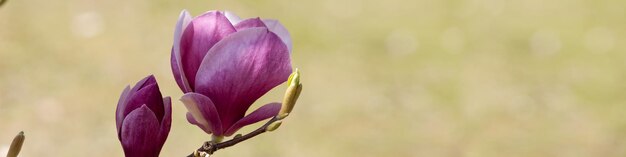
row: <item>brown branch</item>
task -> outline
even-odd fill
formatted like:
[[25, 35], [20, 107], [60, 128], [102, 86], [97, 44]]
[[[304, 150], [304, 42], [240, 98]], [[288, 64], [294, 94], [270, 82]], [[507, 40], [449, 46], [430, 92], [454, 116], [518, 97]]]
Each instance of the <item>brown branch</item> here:
[[[259, 128], [245, 135], [241, 136], [235, 136], [233, 139], [219, 143], [215, 143], [208, 141], [204, 142], [204, 144], [199, 148], [198, 148], [196, 152], [201, 153], [213, 154], [215, 151], [232, 146], [244, 141], [266, 132], [269, 125], [276, 121], [280, 120], [279, 118], [275, 117], [269, 120], [269, 121]], [[195, 152], [191, 154], [186, 157], [194, 157]]]
[[0, 6], [1, 6], [8, 0], [0, 0]]

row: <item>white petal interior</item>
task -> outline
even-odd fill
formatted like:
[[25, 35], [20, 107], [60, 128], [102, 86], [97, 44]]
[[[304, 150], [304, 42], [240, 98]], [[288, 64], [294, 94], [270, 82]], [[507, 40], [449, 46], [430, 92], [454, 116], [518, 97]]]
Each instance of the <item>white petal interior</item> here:
[[200, 111], [198, 107], [198, 104], [192, 98], [188, 97], [182, 97], [181, 100], [184, 104], [188, 111], [189, 112], [190, 112], [193, 117], [199, 124], [205, 126], [203, 127], [209, 128], [209, 124]]
[[240, 17], [233, 13], [229, 11], [224, 11], [225, 15], [229, 21], [230, 21], [232, 25], [234, 25], [242, 21]]
[[192, 18], [190, 14], [187, 10], [183, 10], [180, 14], [179, 18], [176, 25], [174, 37], [174, 42], [173, 46], [174, 52], [176, 59], [178, 65], [177, 65], [180, 72], [180, 76], [184, 87], [186, 91], [191, 91], [190, 87], [183, 69], [182, 67], [180, 49], [180, 42], [185, 29], [186, 29], [190, 22], [191, 22]]
[[290, 53], [292, 52], [292, 41], [290, 35], [290, 34], [286, 28], [277, 20], [271, 19], [264, 19], [262, 20], [269, 30], [279, 36], [280, 38], [287, 47]]

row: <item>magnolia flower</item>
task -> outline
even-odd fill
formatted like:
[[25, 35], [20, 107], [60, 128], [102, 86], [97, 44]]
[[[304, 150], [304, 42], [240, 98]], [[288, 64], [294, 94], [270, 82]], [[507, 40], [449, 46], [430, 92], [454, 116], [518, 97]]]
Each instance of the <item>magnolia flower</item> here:
[[250, 105], [267, 92], [276, 86], [286, 81], [292, 70], [290, 61], [291, 41], [290, 36], [286, 29], [276, 20], [253, 18], [242, 20], [230, 12], [210, 11], [193, 18], [183, 9], [176, 25], [173, 48], [171, 54], [171, 64], [175, 79], [181, 90], [185, 93], [181, 99], [188, 110], [187, 117], [189, 122], [196, 125], [208, 134], [212, 134], [216, 137], [230, 136], [242, 127], [275, 116], [280, 109], [281, 103], [271, 103], [263, 106], [248, 115], [244, 116]]
[[161, 94], [155, 78], [151, 75], [141, 80], [133, 87], [127, 86], [122, 93], [118, 102], [116, 113], [116, 122], [118, 137], [123, 147], [126, 157], [157, 157], [169, 133], [171, 124], [171, 101], [170, 97], [163, 98]]

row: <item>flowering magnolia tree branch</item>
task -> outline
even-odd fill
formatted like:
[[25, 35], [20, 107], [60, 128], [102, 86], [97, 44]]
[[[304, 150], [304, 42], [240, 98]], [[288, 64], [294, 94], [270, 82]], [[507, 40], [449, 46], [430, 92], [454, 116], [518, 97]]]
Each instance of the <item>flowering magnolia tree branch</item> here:
[[255, 130], [245, 135], [241, 136], [240, 134], [235, 136], [233, 139], [227, 141], [221, 142], [215, 140], [211, 141], [207, 141], [199, 148], [187, 157], [205, 157], [213, 154], [215, 151], [232, 146], [266, 132], [270, 132], [276, 130], [282, 124], [282, 120], [288, 116], [292, 110], [300, 94], [302, 89], [302, 85], [300, 82], [300, 74], [297, 68], [288, 79], [287, 85], [289, 85], [285, 93], [281, 108], [277, 115], [273, 117], [267, 122], [262, 126]]
[[210, 155], [217, 151], [217, 150], [225, 148], [232, 146], [266, 132], [275, 130], [280, 124], [281, 122], [279, 117], [274, 117], [271, 119], [262, 126], [259, 128], [245, 135], [241, 136], [237, 135], [233, 139], [226, 141], [218, 143], [215, 143], [211, 141], [207, 141], [199, 148], [195, 151], [186, 157], [203, 157], [206, 155]]
[[[174, 43], [171, 50], [170, 64], [177, 84], [184, 94], [179, 100], [184, 104], [187, 111], [186, 117], [189, 122], [214, 137], [211, 141], [206, 142], [189, 157], [206, 157], [218, 150], [232, 146], [263, 133], [277, 129], [292, 110], [302, 89], [302, 85], [299, 80], [300, 76], [298, 68], [292, 70], [291, 59], [291, 38], [285, 27], [276, 20], [256, 18], [242, 20], [230, 12], [210, 11], [193, 18], [190, 13], [183, 9], [174, 29]], [[151, 75], [132, 86], [127, 86], [122, 92], [116, 110], [116, 125], [119, 139], [126, 157], [158, 157], [171, 128], [171, 98], [162, 95], [155, 77]], [[268, 103], [245, 115], [250, 106], [259, 98], [272, 89], [286, 81], [288, 86], [281, 103]], [[271, 118], [265, 125], [246, 135], [238, 135], [227, 141], [221, 142], [225, 136], [230, 136], [243, 127], [268, 119]]]
[[[187, 157], [207, 157], [218, 150], [230, 147], [264, 133], [276, 130], [293, 109], [302, 89], [299, 70], [293, 70], [291, 63], [292, 42], [290, 34], [285, 27], [276, 20], [256, 18], [242, 19], [230, 12], [210, 11], [193, 18], [188, 11], [182, 10], [174, 32], [174, 43], [171, 50], [171, 67], [177, 84], [184, 94], [180, 99], [188, 111], [186, 117], [189, 123], [196, 125], [206, 133], [212, 134], [213, 140], [207, 142]], [[172, 117], [172, 102], [170, 96], [163, 96], [154, 75], [149, 75], [133, 86], [127, 85], [120, 95], [115, 112], [117, 135], [126, 157], [158, 157], [171, 129]], [[269, 103], [245, 115], [250, 106], [264, 94], [286, 81], [288, 86], [281, 103]], [[244, 126], [259, 122], [272, 118], [259, 128], [245, 135], [238, 134], [228, 141], [221, 142], [225, 136], [230, 136]], [[25, 138], [22, 131], [14, 139], [6, 157], [17, 157], [20, 151]], [[0, 0], [1, 7], [8, 0]]]

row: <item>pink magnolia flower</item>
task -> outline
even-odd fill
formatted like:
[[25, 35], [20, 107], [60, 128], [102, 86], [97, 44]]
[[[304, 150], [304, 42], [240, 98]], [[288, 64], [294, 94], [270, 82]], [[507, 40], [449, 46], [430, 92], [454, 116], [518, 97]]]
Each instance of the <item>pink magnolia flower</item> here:
[[159, 90], [159, 88], [154, 76], [151, 75], [141, 80], [133, 87], [127, 86], [122, 93], [118, 102], [116, 113], [116, 122], [118, 137], [123, 147], [126, 157], [158, 157], [161, 149], [167, 138], [171, 125], [171, 101], [170, 97], [163, 98]]
[[193, 18], [184, 9], [181, 13], [176, 26], [171, 57], [171, 64], [174, 76], [179, 87], [185, 94], [180, 98], [188, 110], [187, 117], [189, 122], [196, 125], [206, 132], [215, 136], [230, 136], [242, 127], [275, 116], [280, 109], [280, 103], [271, 103], [263, 106], [248, 115], [244, 116], [250, 105], [267, 92], [276, 86], [286, 81], [292, 70], [290, 61], [291, 41], [289, 33], [277, 20], [254, 18], [241, 20], [230, 12], [210, 11]]

